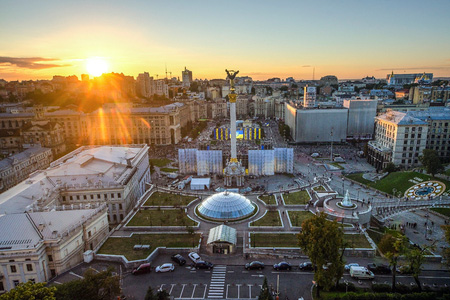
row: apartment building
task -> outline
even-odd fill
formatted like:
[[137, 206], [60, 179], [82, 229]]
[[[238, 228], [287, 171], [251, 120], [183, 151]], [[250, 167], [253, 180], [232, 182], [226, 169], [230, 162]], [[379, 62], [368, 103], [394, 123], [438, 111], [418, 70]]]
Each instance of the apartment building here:
[[369, 143], [369, 154], [368, 161], [379, 170], [385, 168], [387, 163], [391, 162], [406, 169], [420, 165], [419, 157], [424, 149], [434, 149], [443, 161], [448, 161], [450, 156], [450, 108], [440, 107], [430, 107], [429, 109], [421, 111], [412, 111], [406, 112], [390, 111], [376, 118], [375, 140]]
[[4, 191], [24, 180], [34, 171], [41, 170], [49, 167], [53, 159], [52, 149], [40, 147], [33, 147], [6, 158], [0, 161], [0, 192]]

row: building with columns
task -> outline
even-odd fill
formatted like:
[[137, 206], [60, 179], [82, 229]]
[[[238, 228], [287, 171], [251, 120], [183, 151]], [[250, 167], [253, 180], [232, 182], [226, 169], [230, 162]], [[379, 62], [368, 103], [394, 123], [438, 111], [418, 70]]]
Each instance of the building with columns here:
[[101, 205], [95, 208], [90, 209], [55, 211], [47, 211], [0, 215], [0, 227], [2, 231], [0, 238], [0, 293], [11, 290], [21, 283], [29, 281], [36, 282], [47, 282], [52, 278], [74, 267], [83, 261], [83, 253], [88, 250], [94, 250], [106, 240], [108, 233], [107, 209], [106, 205]]

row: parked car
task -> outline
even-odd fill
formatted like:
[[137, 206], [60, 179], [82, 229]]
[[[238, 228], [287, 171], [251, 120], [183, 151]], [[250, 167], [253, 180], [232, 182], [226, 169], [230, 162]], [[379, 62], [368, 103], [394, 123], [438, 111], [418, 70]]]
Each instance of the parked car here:
[[367, 268], [358, 266], [351, 266], [350, 269], [350, 276], [356, 279], [373, 279], [374, 277], [374, 276], [373, 272], [368, 270]]
[[173, 272], [175, 268], [175, 266], [171, 263], [166, 263], [164, 264], [156, 267], [155, 272], [159, 273], [159, 272], [163, 273], [161, 272]]
[[345, 264], [344, 269], [347, 273], [348, 272], [350, 271], [350, 267], [354, 266], [356, 267], [360, 265], [357, 263], [350, 263], [346, 265]]
[[412, 272], [411, 268], [408, 266], [402, 265], [404, 266], [399, 266], [396, 268], [396, 272], [402, 274], [411, 274]]
[[292, 268], [292, 267], [289, 263], [285, 262], [281, 262], [277, 264], [272, 265], [274, 266], [272, 267], [276, 270], [291, 270]]
[[300, 270], [305, 271], [313, 271], [314, 269], [312, 262], [307, 261], [307, 262], [300, 263], [299, 268]]
[[201, 260], [201, 258], [198, 254], [194, 252], [190, 252], [188, 255], [188, 256], [194, 263]]
[[132, 274], [135, 275], [143, 274], [151, 272], [151, 267], [150, 263], [144, 263], [146, 264], [142, 264], [132, 270]]
[[320, 156], [320, 154], [318, 153], [313, 153], [312, 152], [311, 157], [315, 158]]
[[180, 266], [183, 266], [186, 262], [185, 258], [179, 254], [176, 254], [171, 256], [171, 260], [175, 262]]
[[200, 261], [194, 262], [194, 267], [197, 269], [211, 269], [215, 266], [212, 263], [204, 261], [198, 260]]
[[378, 265], [374, 263], [369, 263], [367, 267], [367, 268], [375, 274], [390, 274], [391, 272], [391, 270], [389, 266], [388, 265], [384, 265], [382, 264]]
[[264, 263], [258, 261], [254, 261], [250, 263], [247, 263], [245, 266], [246, 271], [247, 270], [252, 270], [256, 269], [260, 270], [264, 269], [265, 266]]

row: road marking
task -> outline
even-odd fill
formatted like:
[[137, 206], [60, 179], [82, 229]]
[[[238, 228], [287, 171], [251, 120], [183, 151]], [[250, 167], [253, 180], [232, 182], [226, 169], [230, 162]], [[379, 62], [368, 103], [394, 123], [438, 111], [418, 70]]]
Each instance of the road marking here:
[[185, 287], [186, 285], [187, 284], [182, 284], [182, 289], [180, 295], [179, 299], [180, 298], [181, 298]]
[[242, 285], [237, 285], [238, 291], [238, 300], [240, 297], [240, 286]]
[[176, 284], [171, 284], [171, 288], [169, 292], [169, 296], [171, 294], [173, 289]]
[[71, 271], [71, 272], [68, 273], [70, 274], [81, 279], [84, 279], [84, 277], [75, 273]]
[[216, 266], [213, 270], [211, 274], [210, 284], [208, 292], [208, 298], [223, 298], [225, 285], [226, 270], [226, 266]]
[[248, 285], [249, 289], [249, 298], [252, 298], [251, 293], [251, 285]]
[[164, 285], [166, 284], [161, 284], [160, 288], [158, 289], [162, 290]]
[[228, 271], [228, 273], [234, 273], [234, 271], [230, 271], [232, 270]]
[[194, 287], [192, 293], [191, 298], [195, 298], [194, 297], [195, 290], [197, 286], [197, 284], [193, 284]]

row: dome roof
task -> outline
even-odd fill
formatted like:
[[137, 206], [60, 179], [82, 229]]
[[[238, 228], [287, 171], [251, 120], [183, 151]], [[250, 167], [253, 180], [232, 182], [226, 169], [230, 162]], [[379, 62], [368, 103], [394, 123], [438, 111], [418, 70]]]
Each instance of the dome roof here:
[[204, 217], [216, 220], [233, 220], [240, 219], [246, 217], [250, 215], [254, 212], [255, 208], [252, 204], [250, 200], [243, 196], [239, 194], [230, 192], [220, 192], [212, 195], [202, 201], [198, 208], [198, 212]]

